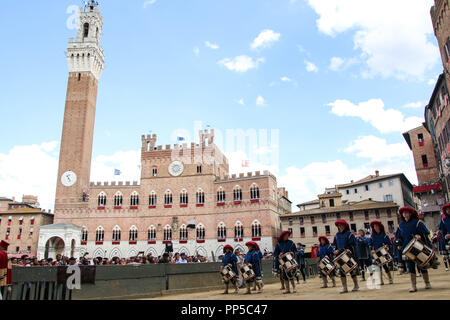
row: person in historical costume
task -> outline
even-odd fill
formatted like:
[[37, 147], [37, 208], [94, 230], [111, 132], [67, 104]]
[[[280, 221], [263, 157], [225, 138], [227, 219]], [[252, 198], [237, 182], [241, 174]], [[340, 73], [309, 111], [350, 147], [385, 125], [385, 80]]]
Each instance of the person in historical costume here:
[[[383, 224], [379, 221], [373, 221], [370, 225], [372, 230], [372, 234], [370, 240], [370, 248], [373, 254], [378, 250], [384, 246], [388, 247], [389, 254], [393, 257], [394, 253], [393, 252], [393, 245], [389, 237], [385, 232], [385, 228]], [[389, 284], [393, 284], [393, 276], [388, 264], [384, 264], [382, 268], [383, 268], [387, 275], [389, 280]], [[381, 285], [384, 285], [383, 274], [382, 270], [380, 270], [381, 281]]]
[[236, 277], [235, 277], [229, 281], [228, 281], [224, 279], [225, 289], [224, 294], [228, 294], [229, 292], [230, 281], [233, 286], [234, 286], [236, 295], [239, 291], [238, 284], [239, 278], [238, 280], [239, 275], [238, 266], [238, 259], [234, 253], [233, 254], [233, 249], [230, 245], [226, 245], [223, 250], [224, 254], [224, 256], [222, 260], [222, 271], [226, 266], [230, 265], [231, 269], [235, 273]]
[[255, 278], [252, 279], [246, 282], [246, 287], [247, 289], [246, 294], [251, 294], [251, 287], [254, 281], [256, 281], [256, 285], [258, 289], [258, 293], [262, 293], [262, 290], [264, 286], [262, 279], [262, 254], [260, 250], [259, 245], [255, 242], [247, 242], [246, 245], [248, 248], [248, 252], [244, 259], [245, 264], [252, 268], [252, 269], [255, 274]]
[[449, 253], [448, 248], [450, 244], [450, 204], [445, 204], [442, 209], [442, 218], [439, 224], [439, 246], [444, 262], [446, 271], [448, 271], [449, 265]]
[[[421, 241], [427, 246], [431, 247], [429, 236], [430, 232], [423, 221], [419, 220], [417, 211], [410, 207], [404, 207], [399, 209], [399, 213], [401, 221], [396, 232], [396, 239], [398, 239], [399, 247], [399, 251], [402, 252], [407, 247], [411, 240], [415, 238]], [[411, 280], [411, 288], [409, 292], [417, 292], [417, 288], [416, 283], [417, 283], [416, 266], [422, 274], [426, 289], [431, 289], [430, 279], [427, 269], [421, 269], [414, 261], [408, 260], [406, 262], [407, 269]]]
[[288, 272], [285, 271], [280, 264], [279, 259], [281, 255], [289, 253], [295, 258], [297, 250], [295, 243], [289, 239], [291, 232], [289, 231], [283, 231], [278, 238], [278, 242], [274, 250], [274, 262], [273, 271], [280, 274], [281, 281], [284, 285], [285, 289], [284, 294], [291, 294], [290, 285], [292, 285], [293, 291], [291, 292], [296, 293], [295, 278], [296, 270], [292, 270]]
[[[319, 250], [317, 256], [319, 260], [320, 261], [326, 257], [328, 257], [332, 262], [334, 258], [334, 253], [335, 251], [331, 245], [327, 237], [323, 236], [322, 236], [318, 238], [319, 244]], [[334, 271], [328, 275], [325, 274], [319, 271], [319, 275], [323, 282], [323, 284], [321, 288], [328, 288], [328, 278], [329, 276], [332, 281], [333, 285], [333, 287], [336, 287], [335, 275], [335, 271]]]
[[305, 261], [305, 256], [304, 245], [300, 243], [298, 243], [297, 246], [297, 251], [295, 257], [296, 260], [298, 265], [298, 271], [296, 275], [297, 283], [298, 285], [299, 283], [299, 277], [301, 273], [303, 279], [303, 283], [306, 283], [306, 279], [305, 268], [306, 268]]
[[361, 271], [362, 281], [366, 280], [365, 274], [367, 269], [370, 273], [370, 268], [372, 264], [371, 254], [369, 245], [370, 239], [371, 238], [366, 237], [366, 231], [362, 229], [358, 231], [358, 235], [356, 237], [356, 247], [358, 259], [358, 263]]
[[0, 243], [0, 300], [4, 299], [3, 298], [2, 294], [3, 290], [7, 295], [9, 288], [6, 290], [4, 290], [4, 287], [9, 287], [12, 283], [12, 267], [11, 262], [8, 258], [7, 250], [9, 246], [7, 242], [2, 240]]
[[[346, 250], [350, 250], [351, 254], [356, 261], [358, 261], [358, 257], [356, 251], [356, 239], [354, 235], [350, 230], [349, 224], [343, 219], [340, 219], [335, 222], [335, 224], [339, 231], [334, 238], [333, 245], [336, 249], [335, 256], [337, 256]], [[343, 288], [341, 292], [339, 292], [343, 294], [348, 292], [347, 281], [347, 277], [345, 273], [341, 270], [339, 270], [340, 277]], [[354, 284], [352, 291], [355, 292], [359, 290], [359, 286], [357, 276], [357, 268], [350, 273]]]

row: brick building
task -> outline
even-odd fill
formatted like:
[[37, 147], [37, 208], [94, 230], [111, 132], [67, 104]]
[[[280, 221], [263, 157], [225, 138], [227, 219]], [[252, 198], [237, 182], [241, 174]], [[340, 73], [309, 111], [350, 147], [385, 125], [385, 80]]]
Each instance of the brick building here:
[[280, 229], [279, 213], [289, 213], [291, 206], [286, 190], [278, 188], [276, 177], [268, 172], [251, 172], [230, 175], [228, 161], [214, 142], [214, 130], [199, 131], [199, 143], [157, 146], [157, 134], [141, 136], [141, 181], [125, 182], [90, 182], [90, 169], [98, 82], [103, 69], [104, 57], [99, 41], [104, 21], [96, 5], [79, 11], [80, 25], [76, 41], [70, 40], [67, 55], [69, 67], [69, 76], [61, 146], [55, 206], [55, 224], [41, 229], [39, 244], [39, 257], [51, 256], [60, 253], [77, 257], [87, 253], [91, 257], [130, 257], [142, 252], [160, 256], [166, 249], [167, 244], [172, 244], [175, 252], [184, 252], [190, 255], [199, 254], [210, 257], [222, 254], [223, 246], [228, 244], [245, 249], [245, 242], [250, 240], [257, 241], [263, 250], [271, 251]]
[[292, 240], [297, 243], [300, 242], [309, 247], [318, 244], [318, 236], [327, 236], [331, 241], [338, 230], [334, 223], [339, 219], [345, 219], [350, 225], [351, 230], [355, 232], [360, 229], [370, 229], [370, 222], [374, 220], [381, 220], [388, 230], [395, 231], [398, 225], [397, 213], [399, 206], [393, 202], [381, 202], [369, 200], [364, 200], [359, 202], [338, 205], [332, 207], [328, 205], [318, 208], [305, 210], [290, 214], [282, 215], [281, 220], [283, 229], [292, 231]]
[[37, 253], [37, 248], [39, 233], [41, 226], [48, 225], [53, 223], [53, 214], [42, 210], [38, 206], [37, 197], [31, 196], [23, 196], [22, 202], [15, 201], [15, 199], [0, 197], [0, 238], [10, 243], [8, 253], [12, 256], [18, 256], [25, 254], [35, 256]]
[[412, 151], [418, 180], [418, 186], [413, 187], [413, 191], [418, 200], [418, 208], [425, 217], [425, 219], [429, 226], [435, 229], [440, 220], [440, 209], [444, 203], [445, 199], [443, 195], [439, 175], [438, 163], [434, 151], [432, 136], [423, 125], [403, 134], [405, 140]]
[[447, 202], [450, 201], [450, 147], [449, 142], [450, 130], [449, 123], [450, 117], [448, 88], [450, 88], [450, 17], [449, 0], [435, 0], [435, 4], [431, 9], [431, 18], [435, 35], [438, 43], [443, 65], [443, 72], [439, 77], [429, 102], [425, 109], [425, 125], [427, 129], [431, 134], [433, 140], [436, 158], [438, 162], [439, 175], [444, 196]]

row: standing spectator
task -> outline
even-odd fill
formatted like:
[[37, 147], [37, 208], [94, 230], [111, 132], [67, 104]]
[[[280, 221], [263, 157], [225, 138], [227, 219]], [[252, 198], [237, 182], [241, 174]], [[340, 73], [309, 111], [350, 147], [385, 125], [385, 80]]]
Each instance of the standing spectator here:
[[366, 268], [368, 268], [372, 265], [371, 252], [369, 244], [370, 240], [366, 235], [366, 231], [362, 229], [358, 231], [358, 235], [356, 237], [356, 254], [359, 262], [359, 266], [361, 270], [362, 280], [362, 281], [366, 281], [365, 276], [365, 272]]
[[[299, 267], [298, 266], [299, 271], [302, 275], [303, 279], [303, 283], [306, 283], [305, 264], [305, 253], [303, 244], [299, 243], [297, 245], [297, 251], [295, 255], [295, 257]], [[297, 284], [299, 284], [299, 276], [298, 272], [296, 276], [297, 280]]]

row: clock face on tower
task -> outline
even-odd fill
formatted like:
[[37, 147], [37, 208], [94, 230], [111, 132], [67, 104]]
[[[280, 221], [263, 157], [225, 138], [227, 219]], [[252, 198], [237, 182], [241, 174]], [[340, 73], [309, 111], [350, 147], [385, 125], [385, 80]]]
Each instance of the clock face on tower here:
[[184, 169], [184, 166], [182, 162], [180, 161], [173, 161], [169, 166], [169, 173], [173, 176], [179, 176], [183, 173]]
[[77, 175], [72, 171], [66, 171], [61, 177], [61, 183], [66, 187], [70, 187], [74, 185], [76, 183], [77, 179]]

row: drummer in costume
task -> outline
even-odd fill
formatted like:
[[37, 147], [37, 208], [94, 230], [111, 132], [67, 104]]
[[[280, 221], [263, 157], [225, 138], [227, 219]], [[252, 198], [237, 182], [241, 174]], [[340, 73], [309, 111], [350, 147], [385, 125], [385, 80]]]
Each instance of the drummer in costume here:
[[229, 289], [230, 283], [231, 282], [235, 289], [235, 293], [237, 294], [239, 290], [238, 287], [238, 278], [239, 274], [238, 267], [238, 260], [236, 256], [233, 252], [233, 248], [229, 245], [226, 245], [223, 250], [224, 254], [225, 254], [222, 260], [222, 271], [226, 266], [230, 265], [233, 272], [235, 273], [236, 277], [230, 280], [229, 281], [224, 279], [225, 289], [224, 294], [228, 294], [229, 293]]
[[258, 289], [258, 293], [261, 293], [264, 285], [262, 279], [262, 264], [261, 262], [262, 258], [262, 254], [258, 245], [256, 242], [247, 242], [246, 245], [249, 250], [245, 257], [244, 262], [250, 267], [251, 267], [256, 277], [251, 279], [245, 283], [247, 289], [246, 294], [251, 294], [251, 286], [254, 281], [256, 281], [256, 285]]
[[450, 244], [450, 204], [445, 204], [442, 209], [442, 219], [439, 225], [438, 230], [439, 228], [440, 238], [439, 245], [441, 253], [443, 256], [446, 271], [448, 271], [449, 258], [449, 254], [448, 247]]
[[[335, 223], [339, 231], [334, 238], [333, 245], [336, 249], [335, 256], [336, 256], [346, 250], [350, 250], [351, 253], [357, 261], [356, 248], [356, 239], [354, 235], [350, 230], [348, 223], [343, 219], [338, 219]], [[345, 273], [340, 269], [340, 276], [343, 289], [340, 293], [348, 293], [347, 282], [347, 278]], [[359, 286], [357, 276], [357, 268], [350, 273], [355, 287], [351, 290], [354, 292], [359, 290]]]
[[[415, 238], [418, 239], [427, 245], [431, 247], [431, 244], [428, 236], [430, 233], [424, 222], [419, 220], [417, 211], [410, 207], [404, 207], [399, 209], [400, 219], [401, 221], [396, 232], [396, 237], [399, 241], [400, 246], [399, 249], [402, 252], [408, 246], [409, 242]], [[417, 292], [416, 281], [416, 262], [409, 260], [405, 263], [410, 274], [411, 284], [411, 288], [409, 292]], [[418, 269], [421, 271], [423, 279], [425, 283], [426, 289], [431, 289], [428, 271], [425, 269], [420, 269], [417, 264]]]
[[[320, 243], [319, 250], [317, 256], [319, 260], [320, 261], [326, 257], [328, 257], [332, 262], [334, 258], [334, 252], [335, 252], [333, 248], [329, 242], [328, 238], [324, 236], [320, 236], [322, 237], [319, 237], [319, 245]], [[333, 285], [333, 287], [336, 287], [335, 275], [335, 271], [332, 272], [332, 273], [327, 276], [321, 272], [319, 274], [322, 279], [324, 285], [320, 288], [328, 288], [328, 281], [327, 277], [329, 276], [331, 278]]]
[[298, 243], [297, 246], [297, 251], [295, 257], [296, 260], [298, 265], [298, 271], [296, 275], [297, 283], [298, 285], [299, 283], [299, 277], [301, 272], [301, 274], [303, 279], [303, 283], [306, 283], [305, 264], [305, 255], [304, 246], [302, 243]]
[[11, 277], [12, 271], [11, 273], [12, 266], [11, 268], [11, 263], [8, 259], [7, 250], [9, 246], [7, 242], [2, 240], [0, 243], [0, 300], [2, 300], [3, 299], [2, 294], [3, 291], [7, 294], [9, 288], [5, 290], [4, 289], [4, 287], [8, 287], [12, 284]]
[[[389, 237], [385, 232], [384, 225], [379, 221], [373, 221], [370, 225], [372, 230], [372, 234], [370, 240], [370, 247], [373, 254], [382, 247], [387, 246], [389, 253], [393, 258], [393, 245]], [[388, 264], [384, 264], [382, 267], [386, 273], [389, 279], [389, 284], [393, 284], [393, 277]], [[384, 285], [382, 270], [381, 271], [381, 285]]]
[[293, 288], [293, 293], [296, 293], [295, 279], [296, 270], [292, 270], [289, 272], [285, 271], [280, 264], [279, 259], [281, 255], [289, 253], [294, 257], [297, 251], [296, 245], [293, 241], [289, 239], [291, 232], [289, 231], [283, 231], [278, 238], [278, 242], [274, 250], [274, 271], [276, 272], [280, 269], [281, 280], [284, 284], [285, 290], [284, 294], [291, 294], [290, 287], [291, 283]]
[[370, 238], [366, 237], [366, 231], [362, 229], [358, 231], [358, 235], [356, 237], [356, 242], [357, 256], [359, 257], [358, 262], [361, 271], [362, 281], [366, 281], [365, 277], [365, 273], [366, 269], [369, 271], [372, 264], [372, 258], [371, 260], [370, 250], [369, 246]]

